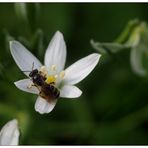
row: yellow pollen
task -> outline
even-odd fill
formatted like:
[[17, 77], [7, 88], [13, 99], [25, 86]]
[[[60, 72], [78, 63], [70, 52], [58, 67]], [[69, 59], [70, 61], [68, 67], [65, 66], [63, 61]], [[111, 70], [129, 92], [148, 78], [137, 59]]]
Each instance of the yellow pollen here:
[[47, 78], [45, 82], [48, 84], [55, 83], [56, 79], [56, 77], [54, 76], [47, 76]]
[[51, 71], [56, 71], [56, 65], [52, 65], [51, 67]]
[[60, 73], [60, 77], [63, 78], [64, 78], [65, 74], [65, 71], [61, 71]]

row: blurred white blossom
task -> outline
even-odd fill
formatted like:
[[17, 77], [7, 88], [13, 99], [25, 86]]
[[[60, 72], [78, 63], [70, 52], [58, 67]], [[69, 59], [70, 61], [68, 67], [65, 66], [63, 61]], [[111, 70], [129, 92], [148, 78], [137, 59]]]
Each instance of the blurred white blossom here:
[[2, 128], [0, 132], [0, 145], [18, 145], [19, 143], [19, 135], [20, 135], [18, 127], [18, 123], [16, 119], [14, 119], [10, 121], [5, 124]]

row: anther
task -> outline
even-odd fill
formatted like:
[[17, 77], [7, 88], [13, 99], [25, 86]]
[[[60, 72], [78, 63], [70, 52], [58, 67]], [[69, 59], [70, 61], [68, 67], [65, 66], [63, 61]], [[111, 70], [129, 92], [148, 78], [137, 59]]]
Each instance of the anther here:
[[42, 66], [40, 69], [40, 71], [43, 76], [47, 76], [48, 72], [45, 66]]
[[65, 71], [61, 71], [60, 73], [60, 77], [63, 78], [64, 78], [65, 74]]
[[51, 71], [56, 71], [56, 65], [52, 65], [51, 67]]
[[55, 77], [56, 80], [58, 77], [58, 75], [53, 76]]

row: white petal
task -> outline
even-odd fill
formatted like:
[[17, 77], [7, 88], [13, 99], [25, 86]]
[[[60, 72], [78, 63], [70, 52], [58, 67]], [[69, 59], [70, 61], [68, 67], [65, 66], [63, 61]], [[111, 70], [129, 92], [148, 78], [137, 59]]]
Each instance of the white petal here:
[[[22, 71], [31, 71], [32, 69], [33, 63], [34, 65], [33, 69], [39, 69], [42, 65], [38, 59], [29, 51], [20, 43], [17, 41], [11, 41], [10, 44], [10, 50], [13, 57], [16, 63], [21, 70]], [[28, 72], [24, 72], [24, 74], [28, 76], [29, 74]]]
[[77, 83], [84, 79], [95, 67], [97, 64], [100, 58], [100, 54], [99, 54], [93, 53], [95, 54], [92, 54], [88, 56], [81, 59], [73, 64], [65, 70], [65, 76], [64, 81], [66, 84], [70, 84], [72, 85]]
[[36, 101], [35, 106], [35, 110], [41, 114], [48, 113], [52, 111], [56, 104], [57, 100], [58, 99], [52, 99], [49, 101], [48, 102], [44, 99], [39, 96]]
[[18, 145], [19, 141], [19, 137], [20, 133], [19, 132], [17, 119], [16, 121], [15, 119], [10, 121], [4, 125], [0, 132], [0, 145]]
[[60, 97], [67, 98], [75, 98], [79, 97], [82, 93], [82, 91], [77, 87], [75, 86], [65, 85], [61, 88], [60, 93]]
[[14, 83], [18, 89], [19, 89], [23, 91], [35, 94], [39, 94], [39, 89], [38, 91], [37, 87], [33, 86], [30, 85], [34, 83], [29, 79], [22, 79], [24, 80], [20, 80]]
[[45, 66], [50, 67], [53, 65], [56, 65], [57, 71], [58, 72], [59, 72], [64, 69], [66, 57], [66, 47], [65, 42], [63, 36], [61, 32], [57, 31], [53, 37], [50, 43], [49, 44], [45, 54], [45, 58], [44, 63], [45, 61]]

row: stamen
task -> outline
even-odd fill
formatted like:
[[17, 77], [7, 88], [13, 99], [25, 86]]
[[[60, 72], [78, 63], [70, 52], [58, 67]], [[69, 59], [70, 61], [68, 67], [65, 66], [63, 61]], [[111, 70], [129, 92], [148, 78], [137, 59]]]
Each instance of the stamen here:
[[58, 77], [58, 75], [53, 76], [55, 77], [56, 80]]
[[64, 78], [65, 74], [65, 71], [61, 71], [60, 73], [60, 77], [63, 78]]
[[51, 67], [51, 71], [56, 71], [56, 65], [52, 65]]
[[40, 69], [41, 74], [46, 77], [48, 74], [48, 72], [45, 66], [42, 66]]

